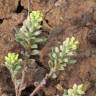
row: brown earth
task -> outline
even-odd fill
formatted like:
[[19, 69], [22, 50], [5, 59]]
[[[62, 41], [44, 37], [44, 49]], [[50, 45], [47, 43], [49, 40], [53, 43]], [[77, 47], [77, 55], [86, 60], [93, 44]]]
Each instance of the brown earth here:
[[[43, 91], [46, 94], [43, 96], [56, 96], [57, 94], [61, 94], [59, 95], [62, 96], [62, 90], [58, 90], [57, 86], [60, 85], [64, 88], [69, 88], [70, 86], [71, 88], [74, 83], [80, 84], [78, 83], [83, 83], [87, 86], [86, 90], [86, 94], [83, 96], [96, 96], [96, 0], [30, 0], [30, 9], [35, 10], [40, 10], [44, 13], [43, 30], [47, 35], [48, 33], [48, 41], [46, 45], [42, 48], [40, 58], [41, 63], [33, 66], [38, 66], [38, 70], [42, 70], [42, 71], [36, 71], [39, 73], [36, 73], [33, 67], [28, 71], [34, 73], [32, 77], [32, 75], [30, 79], [30, 73], [28, 77], [29, 79], [25, 81], [28, 86], [26, 85], [26, 88], [31, 85], [31, 83], [28, 83], [32, 81], [32, 82], [32, 85], [35, 80], [40, 81], [43, 77], [38, 76], [38, 78], [33, 77], [38, 75], [34, 75], [35, 74], [42, 74], [42, 76], [46, 73], [46, 71], [48, 70], [44, 71], [43, 70], [48, 69], [48, 63], [47, 65], [48, 58], [48, 54], [53, 46], [55, 46], [59, 44], [59, 42], [62, 42], [66, 37], [70, 36], [74, 36], [79, 40], [80, 44], [78, 49], [76, 58], [78, 62], [74, 65], [69, 66], [62, 72], [61, 73], [56, 80], [51, 80]], [[22, 24], [23, 20], [25, 19], [27, 14], [26, 14], [28, 7], [28, 0], [1, 0], [0, 3], [0, 63], [2, 64], [4, 61], [4, 56], [10, 51], [14, 51], [19, 52], [23, 49], [15, 42], [14, 36], [15, 32], [14, 33], [14, 28], [18, 25]], [[10, 86], [13, 86], [13, 84], [9, 86], [9, 88], [7, 84], [2, 81], [6, 79], [4, 73], [0, 71], [0, 96], [10, 96], [8, 95], [2, 95], [9, 91], [8, 90], [3, 92], [2, 90], [6, 90], [7, 87], [10, 91], [12, 87], [10, 89]], [[4, 70], [1, 66], [0, 70]], [[30, 92], [26, 95], [21, 95], [23, 96], [27, 96]], [[2, 84], [4, 84], [5, 87], [2, 87]], [[33, 91], [32, 86], [30, 87]], [[40, 77], [41, 77], [41, 79], [37, 79]], [[27, 88], [25, 91], [25, 93], [27, 89], [28, 90]], [[33, 81], [33, 78], [35, 78]], [[14, 91], [14, 86], [13, 89]], [[12, 96], [14, 95], [9, 95]]]

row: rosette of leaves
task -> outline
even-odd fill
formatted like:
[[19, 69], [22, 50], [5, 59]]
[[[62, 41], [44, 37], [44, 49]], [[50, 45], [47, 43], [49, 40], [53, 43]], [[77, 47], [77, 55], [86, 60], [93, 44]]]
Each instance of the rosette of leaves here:
[[50, 70], [55, 72], [60, 70], [64, 70], [64, 69], [68, 64], [72, 64], [76, 63], [76, 60], [71, 58], [73, 57], [71, 56], [73, 56], [75, 51], [76, 51], [78, 43], [80, 43], [74, 38], [76, 37], [72, 37], [70, 38], [66, 38], [66, 40], [62, 42], [64, 43], [58, 47], [52, 48], [52, 50], [50, 54], [49, 55], [49, 60], [48, 65], [49, 63]]
[[22, 45], [27, 51], [30, 50], [32, 51], [32, 54], [30, 55], [37, 55], [39, 52], [38, 48], [38, 44], [44, 43], [46, 40], [47, 39], [43, 36], [39, 36], [41, 35], [41, 31], [40, 28], [42, 27], [41, 24], [41, 23], [43, 19], [43, 14], [39, 11], [32, 11], [28, 16], [26, 20], [23, 22], [23, 26], [19, 29], [16, 31], [16, 36], [15, 34], [16, 40], [16, 41]]
[[73, 88], [66, 90], [64, 92], [63, 96], [83, 96], [85, 92], [84, 89], [84, 85], [82, 84], [79, 85], [75, 84], [74, 83]]
[[12, 77], [13, 81], [14, 80], [18, 72], [20, 71], [21, 67], [20, 63], [21, 59], [19, 59], [19, 55], [15, 53], [10, 53], [10, 51], [6, 57], [5, 55], [5, 66], [10, 70]]

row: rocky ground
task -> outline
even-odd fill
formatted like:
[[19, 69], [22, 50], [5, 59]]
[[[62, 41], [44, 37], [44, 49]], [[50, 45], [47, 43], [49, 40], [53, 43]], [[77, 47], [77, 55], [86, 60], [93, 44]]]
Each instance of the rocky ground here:
[[[30, 75], [25, 75], [25, 80], [21, 96], [29, 96], [29, 95], [34, 88], [34, 86], [32, 85], [34, 81], [41, 81], [44, 76], [47, 71], [48, 73], [48, 66], [47, 61], [48, 53], [53, 46], [58, 45], [58, 41], [62, 42], [66, 37], [74, 36], [78, 39], [80, 43], [76, 58], [78, 61], [78, 63], [74, 65], [70, 66], [67, 67], [66, 70], [61, 73], [56, 80], [51, 80], [46, 87], [41, 91], [43, 95], [41, 96], [56, 96], [56, 94], [60, 94], [60, 96], [62, 96], [62, 91], [57, 88], [57, 85], [60, 84], [63, 88], [67, 88], [71, 87], [74, 83], [83, 83], [88, 86], [87, 87], [86, 94], [83, 96], [96, 96], [96, 0], [30, 0], [30, 10], [40, 10], [42, 11], [44, 15], [43, 26], [43, 31], [48, 37], [48, 41], [46, 45], [45, 44], [41, 50], [40, 61], [40, 63], [34, 64], [27, 66], [28, 70], [29, 71], [25, 73]], [[4, 58], [4, 57], [9, 51], [18, 52], [18, 53], [22, 50], [21, 46], [16, 43], [14, 37], [15, 33], [14, 29], [18, 26], [22, 25], [22, 23], [26, 17], [27, 16], [28, 8], [28, 0], [0, 0], [0, 64], [1, 62], [0, 69], [0, 96], [15, 96], [14, 86], [12, 82], [10, 74], [8, 70], [8, 69], [3, 66]]]

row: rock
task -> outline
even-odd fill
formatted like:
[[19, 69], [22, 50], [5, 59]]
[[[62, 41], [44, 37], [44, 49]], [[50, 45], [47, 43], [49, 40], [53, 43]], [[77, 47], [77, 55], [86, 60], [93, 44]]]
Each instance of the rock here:
[[96, 27], [93, 27], [90, 31], [89, 33], [88, 31], [87, 37], [88, 41], [93, 44], [96, 45]]
[[16, 49], [15, 34], [14, 30], [13, 32], [14, 27], [15, 29], [18, 24], [22, 24], [23, 21], [26, 16], [25, 17], [25, 13], [19, 13], [21, 14], [16, 15], [18, 14], [12, 14], [12, 16], [8, 19], [4, 19], [2, 23], [1, 25], [0, 23], [0, 62], [3, 62], [4, 60], [4, 56], [8, 53], [9, 49], [11, 52], [11, 49], [14, 49], [12, 48]]
[[21, 0], [21, 6], [25, 7], [24, 8], [24, 9], [28, 9], [29, 3], [30, 0]]
[[19, 0], [0, 0], [0, 19], [7, 18], [11, 15], [9, 14], [12, 14], [16, 9], [18, 5]]
[[2, 65], [0, 65], [0, 96], [15, 96], [15, 88], [13, 84], [9, 70], [4, 66]]

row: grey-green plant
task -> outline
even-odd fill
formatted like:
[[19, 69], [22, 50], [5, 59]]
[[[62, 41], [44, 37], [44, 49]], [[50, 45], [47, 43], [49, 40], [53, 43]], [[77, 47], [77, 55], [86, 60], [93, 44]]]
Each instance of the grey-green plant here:
[[78, 42], [79, 43], [75, 38], [76, 37], [71, 37], [70, 39], [69, 37], [65, 39], [66, 40], [62, 42], [64, 43], [62, 44], [58, 47], [56, 47], [52, 48], [52, 50], [50, 54], [49, 55], [49, 60], [48, 65], [49, 63], [50, 71], [51, 71], [55, 72], [60, 70], [64, 70], [65, 68], [68, 64], [72, 64], [76, 63], [76, 60], [74, 59], [72, 59], [72, 57], [74, 54], [78, 46]]
[[[34, 96], [38, 91], [39, 89], [40, 91], [40, 87], [41, 88], [45, 85], [46, 85], [48, 79], [50, 78], [54, 78], [54, 75], [56, 79], [57, 75], [56, 77], [56, 72], [57, 72], [61, 70], [64, 70], [65, 68], [68, 64], [72, 64], [76, 63], [76, 60], [74, 59], [72, 59], [72, 57], [75, 53], [75, 52], [78, 47], [78, 43], [79, 45], [78, 39], [77, 41], [75, 37], [70, 37], [69, 39], [69, 37], [65, 39], [66, 40], [62, 42], [64, 43], [60, 45], [60, 46], [52, 48], [51, 52], [49, 54], [49, 61], [48, 62], [50, 70], [48, 74], [47, 73], [44, 79], [43, 77], [43, 80], [41, 82], [32, 93], [30, 96]], [[73, 94], [72, 96], [74, 96]]]
[[47, 39], [43, 36], [41, 36], [41, 32], [42, 33], [40, 29], [42, 27], [41, 24], [41, 23], [43, 19], [43, 14], [39, 11], [32, 11], [28, 16], [26, 20], [23, 22], [23, 26], [19, 29], [17, 30], [15, 35], [16, 39], [16, 41], [22, 45], [27, 51], [29, 50], [30, 51], [31, 49], [31, 55], [35, 55], [39, 54], [38, 45], [39, 44], [44, 43], [46, 40]]
[[5, 66], [9, 69], [12, 76], [13, 81], [15, 78], [16, 80], [16, 76], [19, 71], [20, 71], [21, 67], [20, 63], [21, 61], [21, 59], [19, 59], [19, 55], [18, 54], [9, 52], [7, 56], [5, 56]]
[[64, 90], [64, 92], [63, 96], [83, 96], [85, 92], [84, 89], [84, 85], [82, 84], [76, 85], [78, 84], [74, 84], [73, 87], [67, 90]]

